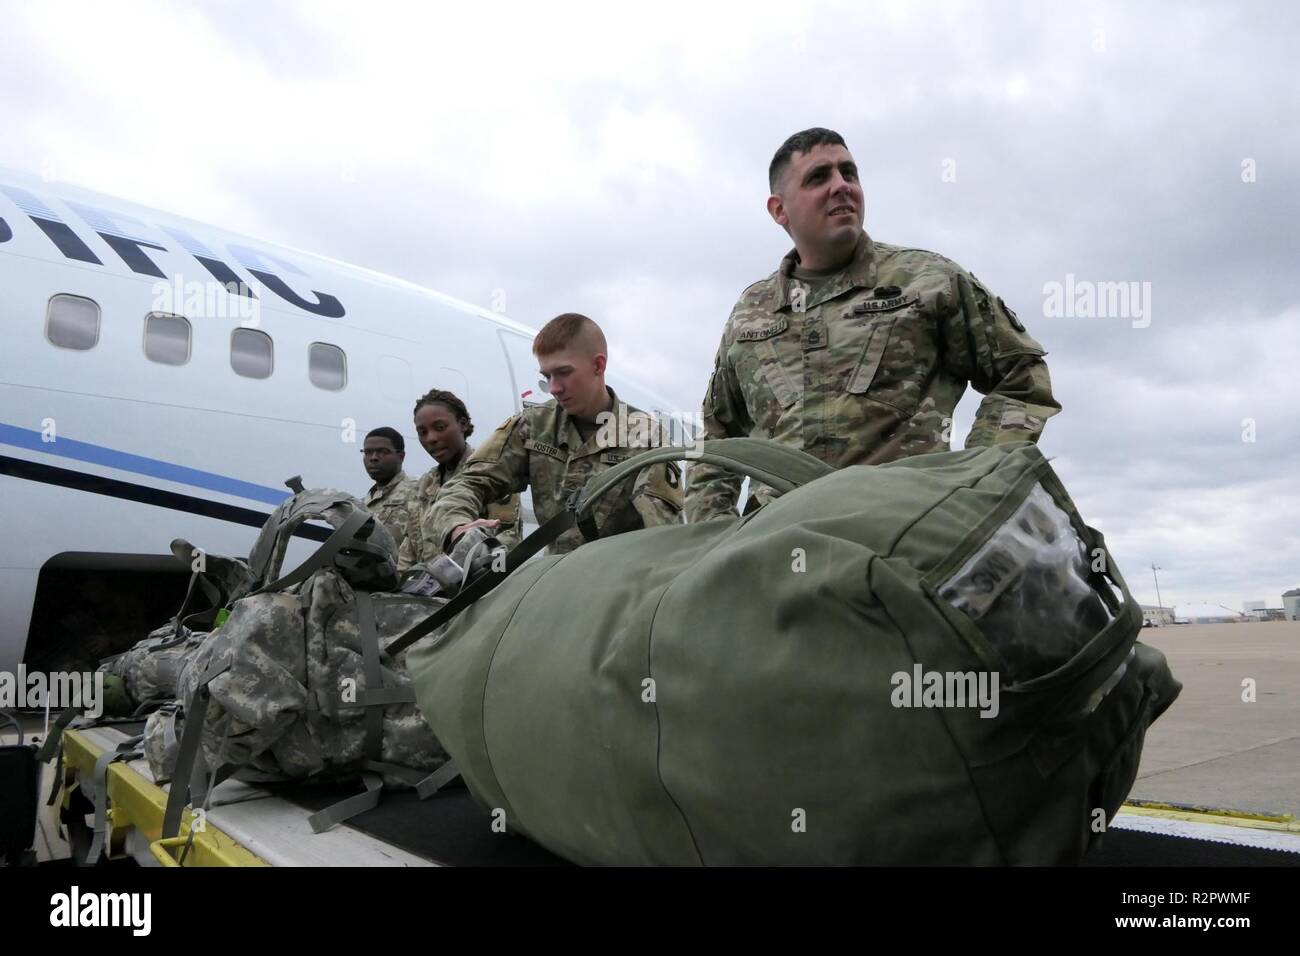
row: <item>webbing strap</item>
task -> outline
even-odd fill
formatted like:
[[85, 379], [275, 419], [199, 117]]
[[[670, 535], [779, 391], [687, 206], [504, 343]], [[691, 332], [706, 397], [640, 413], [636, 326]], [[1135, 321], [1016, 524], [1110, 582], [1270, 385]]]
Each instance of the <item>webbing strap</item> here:
[[461, 775], [459, 770], [454, 761], [450, 760], [441, 767], [427, 776], [416, 785], [417, 796], [422, 800], [427, 798], [449, 784]]
[[374, 760], [365, 760], [362, 764], [363, 768], [374, 772], [399, 778], [404, 782], [414, 787], [427, 776], [427, 772], [413, 767]]
[[62, 740], [60, 739], [57, 752], [54, 770], [52, 777], [52, 786], [46, 804], [47, 807], [51, 807], [55, 804], [57, 796], [64, 782], [63, 765], [64, 750]]
[[209, 682], [230, 668], [229, 661], [213, 666], [201, 678], [185, 712], [185, 724], [179, 745], [161, 832], [163, 839], [178, 836], [183, 811], [189, 800], [191, 781], [200, 747], [206, 714], [211, 697]]
[[357, 703], [366, 706], [376, 705], [381, 708], [388, 705], [402, 703], [414, 703], [416, 699], [414, 689], [410, 686], [392, 686], [372, 690], [368, 689], [360, 695]]
[[558, 538], [574, 524], [574, 512], [567, 508], [552, 517], [507, 554], [504, 571], [488, 570], [434, 614], [395, 639], [386, 646], [385, 652], [392, 657], [426, 635], [434, 631], [496, 587], [520, 565]]
[[47, 762], [57, 751], [61, 751], [63, 730], [81, 713], [81, 707], [71, 706], [61, 712], [52, 726], [37, 756], [40, 762]]
[[765, 439], [728, 438], [701, 442], [697, 447], [671, 446], [647, 451], [630, 458], [590, 479], [581, 490], [576, 507], [578, 527], [587, 541], [594, 540], [600, 536], [593, 515], [594, 504], [604, 495], [628, 477], [656, 464], [680, 460], [700, 461], [761, 481], [779, 496], [832, 472], [831, 467], [803, 451]]
[[198, 585], [208, 599], [211, 605], [218, 608], [222, 602], [222, 592], [202, 573], [198, 573]]
[[357, 618], [363, 657], [363, 669], [366, 685], [365, 743], [363, 751], [368, 758], [378, 760], [382, 753], [382, 740], [384, 704], [374, 698], [379, 695], [371, 691], [383, 691], [383, 680], [372, 596], [369, 592], [353, 591], [357, 609]]
[[182, 635], [184, 628], [183, 621], [195, 591], [197, 583], [200, 579], [200, 572], [193, 569], [183, 601], [175, 616], [175, 626], [171, 638], [153, 649], [160, 650], [172, 647], [182, 643], [185, 639]]
[[382, 794], [382, 780], [378, 775], [371, 773], [362, 773], [362, 780], [365, 786], [364, 792], [350, 797], [314, 813], [309, 818], [309, 823], [314, 833], [321, 833], [359, 814], [377, 806]]
[[133, 721], [137, 720], [141, 717], [146, 717], [155, 710], [159, 710], [161, 706], [174, 701], [174, 697], [154, 697], [140, 703], [131, 714], [129, 719]]
[[192, 805], [199, 805], [207, 809], [211, 796], [216, 787], [230, 777], [242, 766], [237, 763], [224, 763], [209, 772], [206, 766], [206, 762], [200, 754], [191, 778], [191, 794], [190, 798]]
[[395, 777], [414, 788], [421, 801], [434, 794], [460, 776], [460, 772], [453, 762], [449, 760], [432, 773], [412, 767], [367, 759], [363, 764], [365, 769]]
[[576, 523], [589, 541], [600, 536], [592, 514], [595, 502], [626, 477], [654, 464], [688, 458], [696, 458], [761, 480], [778, 493], [784, 493], [831, 472], [831, 467], [799, 450], [761, 439], [732, 438], [703, 442], [702, 451], [680, 447], [661, 448], [635, 456], [596, 476], [573, 496], [563, 511], [559, 512], [526, 538], [507, 555], [505, 571], [489, 571], [428, 618], [391, 642], [385, 650], [391, 657], [438, 628], [496, 587], [523, 562], [557, 539]]
[[[79, 865], [86, 866], [95, 866], [103, 854], [107, 841], [108, 829], [107, 812], [108, 814], [107, 771], [112, 762], [133, 760], [142, 756], [142, 751], [131, 749], [128, 745], [138, 743], [141, 738], [134, 738], [119, 745], [115, 750], [102, 753], [96, 760], [92, 775], [93, 788], [90, 795], [94, 805], [94, 825], [92, 841], [85, 860]], [[83, 781], [83, 793], [86, 788]]]
[[294, 570], [272, 582], [252, 591], [250, 595], [283, 590], [306, 580], [311, 574], [330, 563], [338, 553], [354, 542], [356, 532], [374, 518], [371, 514], [362, 510], [357, 510], [346, 519], [315, 552]]
[[585, 541], [590, 542], [596, 540], [600, 537], [600, 532], [595, 520], [594, 513], [590, 510], [577, 513], [576, 520], [577, 526]]

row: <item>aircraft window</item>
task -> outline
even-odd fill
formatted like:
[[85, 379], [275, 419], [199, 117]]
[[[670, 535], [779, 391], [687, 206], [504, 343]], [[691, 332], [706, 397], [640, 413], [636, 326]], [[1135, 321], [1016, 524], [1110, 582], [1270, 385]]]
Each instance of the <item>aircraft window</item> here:
[[100, 319], [100, 307], [92, 300], [79, 296], [60, 294], [50, 298], [47, 310], [46, 337], [52, 344], [64, 348], [86, 350], [96, 346], [99, 337]]
[[309, 377], [311, 382], [318, 387], [329, 390], [340, 390], [346, 386], [346, 358], [344, 352], [336, 346], [317, 342], [311, 344], [309, 351]]
[[158, 313], [151, 313], [146, 316], [144, 346], [146, 355], [150, 360], [164, 364], [175, 365], [182, 365], [189, 361], [191, 348], [191, 327], [188, 320], [180, 316]]
[[268, 335], [260, 331], [238, 327], [232, 332], [231, 345], [231, 367], [240, 376], [262, 379], [270, 376], [273, 368], [273, 343]]

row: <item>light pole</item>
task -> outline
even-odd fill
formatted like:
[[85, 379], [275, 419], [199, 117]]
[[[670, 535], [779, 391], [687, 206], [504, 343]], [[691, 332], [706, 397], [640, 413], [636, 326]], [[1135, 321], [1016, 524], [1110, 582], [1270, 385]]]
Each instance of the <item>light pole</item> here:
[[1153, 573], [1153, 577], [1155, 580], [1155, 586], [1157, 591], [1158, 607], [1162, 613], [1163, 610], [1163, 603], [1160, 595], [1158, 583], [1158, 575], [1155, 573], [1160, 569], [1152, 562], [1151, 567]]

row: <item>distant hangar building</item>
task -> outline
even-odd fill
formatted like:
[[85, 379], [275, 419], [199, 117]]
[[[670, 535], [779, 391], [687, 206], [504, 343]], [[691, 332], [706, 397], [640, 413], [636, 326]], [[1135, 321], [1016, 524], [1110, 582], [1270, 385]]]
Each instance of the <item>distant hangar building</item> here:
[[1175, 624], [1175, 608], [1152, 605], [1141, 605], [1144, 626], [1148, 624], [1152, 626], [1163, 626]]
[[1283, 607], [1287, 620], [1292, 621], [1300, 620], [1300, 588], [1286, 591], [1282, 596]]
[[1196, 604], [1192, 605], [1179, 605], [1175, 608], [1177, 621], [1192, 624], [1230, 623], [1238, 623], [1247, 619], [1242, 613], [1217, 604]]

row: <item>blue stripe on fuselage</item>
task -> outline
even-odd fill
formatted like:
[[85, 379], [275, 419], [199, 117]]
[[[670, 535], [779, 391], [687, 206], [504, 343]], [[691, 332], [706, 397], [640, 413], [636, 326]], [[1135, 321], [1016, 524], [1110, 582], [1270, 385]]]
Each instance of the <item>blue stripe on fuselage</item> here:
[[263, 486], [233, 478], [129, 453], [77, 440], [60, 437], [53, 441], [45, 441], [41, 432], [0, 423], [0, 442], [37, 452], [73, 459], [230, 495], [277, 505], [290, 496], [290, 491]]

